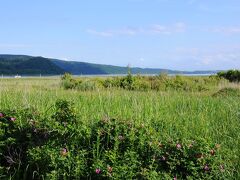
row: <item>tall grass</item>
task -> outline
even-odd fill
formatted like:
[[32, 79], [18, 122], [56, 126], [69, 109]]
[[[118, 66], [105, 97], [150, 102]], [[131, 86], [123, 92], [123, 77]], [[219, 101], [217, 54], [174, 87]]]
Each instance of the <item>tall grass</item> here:
[[46, 117], [50, 117], [55, 112], [54, 105], [57, 99], [65, 99], [74, 103], [76, 110], [77, 121], [82, 122], [89, 127], [98, 121], [106, 117], [118, 119], [133, 123], [137, 126], [144, 124], [144, 126], [153, 128], [161, 139], [175, 139], [190, 140], [196, 138], [202, 138], [214, 143], [222, 145], [219, 151], [219, 158], [225, 164], [226, 169], [224, 177], [228, 179], [240, 179], [240, 122], [240, 98], [231, 96], [219, 97], [212, 96], [218, 88], [217, 86], [210, 91], [206, 92], [165, 91], [131, 91], [120, 89], [96, 89], [92, 91], [65, 90], [60, 87], [60, 79], [0, 79], [0, 110], [7, 109], [17, 109], [29, 107], [33, 107]]

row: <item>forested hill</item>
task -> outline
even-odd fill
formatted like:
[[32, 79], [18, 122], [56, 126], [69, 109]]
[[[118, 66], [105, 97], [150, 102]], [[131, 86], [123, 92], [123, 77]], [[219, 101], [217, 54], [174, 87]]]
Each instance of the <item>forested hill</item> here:
[[61, 68], [56, 65], [50, 60], [46, 58], [40, 57], [22, 56], [21, 54], [20, 56], [16, 55], [0, 55], [0, 74], [7, 75], [17, 75], [15, 74], [22, 75], [40, 75], [38, 74], [47, 75], [54, 75], [63, 74], [65, 71]]
[[[41, 57], [37, 57], [22, 55], [0, 55], [0, 75], [17, 75], [15, 74], [22, 75], [40, 75], [38, 74], [47, 75], [59, 75], [68, 72], [75, 75], [84, 75], [117, 74], [125, 74], [128, 72], [128, 68], [124, 67], [108, 65], [95, 64], [83, 62], [71, 61], [66, 61]], [[131, 68], [131, 72], [134, 74], [158, 74], [162, 72], [170, 74], [179, 74], [186, 73], [184, 74], [191, 73], [202, 74], [215, 73], [212, 71], [204, 71], [192, 72], [176, 71], [165, 69], [140, 68]]]
[[[60, 67], [66, 71], [76, 75], [87, 74], [127, 74], [129, 69], [128, 67], [124, 67], [108, 65], [96, 64], [81, 62], [72, 61], [52, 60], [56, 65]], [[130, 69], [133, 74], [158, 74], [162, 72], [166, 72], [171, 74], [176, 73], [184, 73], [180, 71], [174, 71], [165, 69], [161, 69], [143, 68], [138, 68], [134, 67]]]

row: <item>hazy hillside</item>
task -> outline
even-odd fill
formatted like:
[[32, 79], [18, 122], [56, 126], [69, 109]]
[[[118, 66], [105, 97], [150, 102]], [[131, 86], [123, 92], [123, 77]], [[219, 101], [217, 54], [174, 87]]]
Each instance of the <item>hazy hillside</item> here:
[[[66, 61], [53, 59], [51, 60], [58, 66], [63, 69], [67, 72], [69, 72], [75, 75], [79, 75], [98, 74], [127, 74], [128, 72], [128, 67], [124, 67], [109, 65], [96, 64], [83, 62], [70, 61]], [[187, 71], [179, 71], [166, 69], [150, 68], [145, 68], [131, 67], [131, 72], [134, 74], [159, 74], [163, 72], [165, 73], [172, 74], [206, 74], [215, 73], [215, 71], [193, 71], [195, 72]]]
[[[56, 59], [52, 59], [40, 57], [36, 57], [21, 55], [0, 55], [0, 74], [7, 75], [17, 75], [15, 74], [24, 75], [40, 75], [38, 74], [47, 75], [57, 75], [62, 74], [66, 72], [76, 75], [87, 75], [108, 74], [124, 74], [128, 73], [128, 68], [124, 67], [108, 65], [95, 64], [83, 62], [71, 61], [65, 61]], [[166, 69], [148, 68], [137, 68], [133, 67], [130, 71], [134, 74], [158, 74], [162, 72], [165, 72], [169, 74], [183, 74], [181, 73], [189, 74], [187, 73], [204, 74], [212, 73], [215, 71], [197, 71], [193, 72], [179, 71], [170, 70]]]
[[70, 72], [70, 73], [75, 75], [88, 74], [109, 74], [109, 73], [101, 69], [101, 65], [95, 65], [88, 63], [81, 62], [69, 61], [55, 60], [55, 59], [51, 61], [59, 67], [65, 70], [65, 72]]
[[[76, 75], [85, 74], [124, 74], [128, 73], [128, 67], [124, 67], [108, 65], [96, 64], [82, 62], [68, 61], [56, 60], [52, 60], [54, 63], [66, 71]], [[151, 69], [135, 68], [131, 68], [131, 72], [134, 74], [140, 73], [143, 74], [157, 74], [161, 72], [177, 73], [176, 72], [176, 71], [165, 70], [161, 69]]]

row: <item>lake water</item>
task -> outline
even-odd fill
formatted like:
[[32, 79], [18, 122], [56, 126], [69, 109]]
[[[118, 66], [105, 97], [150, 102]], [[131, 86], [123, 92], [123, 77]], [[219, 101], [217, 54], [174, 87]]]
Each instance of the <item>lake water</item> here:
[[[6, 76], [2, 75], [1, 77], [0, 75], [0, 78], [29, 78], [58, 78], [62, 76], [62, 75], [45, 76], [23, 76], [25, 75], [21, 76]], [[101, 74], [97, 75], [73, 75], [73, 77], [115, 77], [119, 76], [122, 77], [128, 75], [126, 74]], [[183, 76], [206, 76], [215, 75], [214, 73], [212, 74], [168, 74], [168, 76], [174, 76], [178, 75]], [[141, 74], [139, 75], [146, 76], [156, 76], [160, 74]], [[138, 74], [133, 74], [133, 76], [135, 76]]]

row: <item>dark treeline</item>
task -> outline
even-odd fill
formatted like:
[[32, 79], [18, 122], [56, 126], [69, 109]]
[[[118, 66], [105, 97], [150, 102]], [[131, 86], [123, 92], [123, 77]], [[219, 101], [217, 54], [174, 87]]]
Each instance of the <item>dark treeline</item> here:
[[228, 71], [223, 71], [218, 73], [217, 75], [222, 78], [224, 78], [230, 81], [231, 82], [240, 82], [240, 71], [238, 70], [230, 70]]

